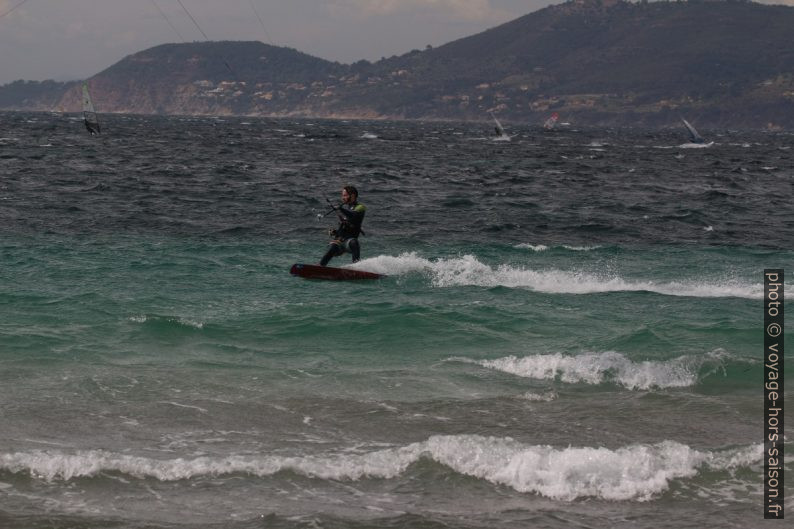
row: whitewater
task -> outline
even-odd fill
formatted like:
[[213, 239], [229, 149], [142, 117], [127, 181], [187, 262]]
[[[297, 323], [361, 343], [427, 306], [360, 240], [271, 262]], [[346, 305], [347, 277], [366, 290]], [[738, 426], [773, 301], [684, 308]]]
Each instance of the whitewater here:
[[[105, 115], [101, 136], [87, 136], [78, 115], [0, 112], [0, 526], [11, 529], [422, 528], [608, 528], [757, 527], [762, 517], [762, 402], [763, 270], [794, 265], [794, 162], [787, 132], [703, 131], [714, 143], [693, 149], [679, 129], [645, 131], [507, 124], [511, 141], [493, 139], [491, 122], [450, 123]], [[358, 264], [341, 255], [331, 264], [386, 274], [378, 281], [345, 282], [311, 281], [289, 276], [292, 263], [318, 263], [335, 221], [326, 208], [348, 183], [356, 186], [367, 209]]]

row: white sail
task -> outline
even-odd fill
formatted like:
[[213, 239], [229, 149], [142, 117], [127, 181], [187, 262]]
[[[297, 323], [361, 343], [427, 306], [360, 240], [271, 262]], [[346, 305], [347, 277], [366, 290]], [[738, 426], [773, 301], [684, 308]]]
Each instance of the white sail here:
[[82, 86], [82, 103], [84, 122], [86, 128], [92, 135], [100, 133], [100, 127], [96, 112], [88, 90], [87, 83], [84, 82]]
[[682, 118], [681, 118], [683, 123], [687, 129], [690, 135], [691, 143], [704, 143], [704, 139], [689, 122]]
[[495, 132], [498, 139], [508, 139], [510, 138], [499, 121], [493, 113], [489, 111], [489, 113], [494, 120], [495, 124]]

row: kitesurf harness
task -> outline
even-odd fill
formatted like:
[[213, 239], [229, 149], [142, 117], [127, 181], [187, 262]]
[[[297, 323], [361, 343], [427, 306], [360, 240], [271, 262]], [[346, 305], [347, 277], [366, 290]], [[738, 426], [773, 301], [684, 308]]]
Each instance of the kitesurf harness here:
[[339, 227], [335, 230], [334, 236], [342, 240], [352, 238], [356, 238], [360, 235], [364, 235], [363, 229], [361, 228], [366, 211], [366, 207], [362, 203], [355, 202], [352, 204], [342, 204], [338, 206], [331, 205], [329, 200], [329, 204], [337, 214], [340, 221]]
[[362, 204], [356, 203], [350, 204], [343, 204], [338, 208], [337, 213], [340, 221], [340, 225], [337, 229], [337, 236], [344, 240], [350, 238], [356, 238], [364, 232], [361, 227], [366, 211], [366, 207]]

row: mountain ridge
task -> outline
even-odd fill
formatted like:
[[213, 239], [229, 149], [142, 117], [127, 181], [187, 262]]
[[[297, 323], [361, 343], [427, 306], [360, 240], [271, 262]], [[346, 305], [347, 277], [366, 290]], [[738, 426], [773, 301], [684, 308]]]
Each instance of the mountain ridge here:
[[[88, 80], [100, 112], [447, 120], [485, 120], [492, 111], [506, 122], [539, 123], [555, 110], [567, 121], [590, 125], [671, 126], [683, 115], [705, 127], [794, 129], [794, 51], [788, 45], [789, 28], [794, 26], [794, 8], [756, 4], [741, 0], [633, 3], [622, 0], [574, 0], [549, 6], [483, 32], [439, 46], [371, 62], [362, 60], [348, 65], [317, 58], [293, 49], [256, 42], [233, 41], [159, 45], [130, 55]], [[78, 83], [33, 84], [20, 81], [0, 87], [0, 109], [79, 111]]]

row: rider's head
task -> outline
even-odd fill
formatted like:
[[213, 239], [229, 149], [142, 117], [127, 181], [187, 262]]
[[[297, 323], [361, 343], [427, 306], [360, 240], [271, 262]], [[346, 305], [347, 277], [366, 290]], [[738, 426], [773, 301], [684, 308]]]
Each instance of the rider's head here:
[[353, 185], [348, 185], [343, 188], [342, 193], [342, 199], [344, 203], [351, 203], [356, 202], [358, 194], [357, 190]]

